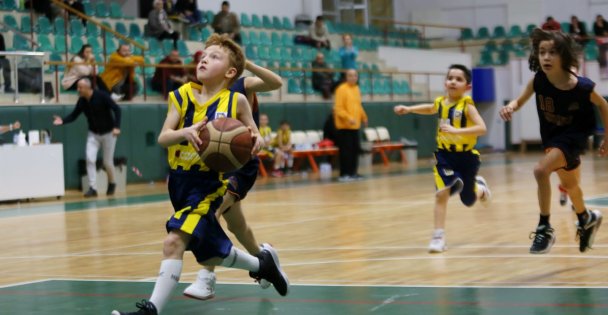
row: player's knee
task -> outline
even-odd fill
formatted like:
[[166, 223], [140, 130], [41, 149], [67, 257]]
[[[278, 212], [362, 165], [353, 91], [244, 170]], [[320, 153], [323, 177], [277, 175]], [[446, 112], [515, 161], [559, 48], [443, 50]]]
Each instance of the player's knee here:
[[536, 165], [534, 168], [534, 175], [536, 179], [546, 178], [546, 177], [550, 176], [551, 172], [552, 171], [548, 170], [540, 165]]
[[169, 233], [166, 237], [163, 243], [163, 254], [167, 257], [178, 257], [182, 254], [185, 249], [185, 245], [182, 239], [178, 234], [174, 233]]

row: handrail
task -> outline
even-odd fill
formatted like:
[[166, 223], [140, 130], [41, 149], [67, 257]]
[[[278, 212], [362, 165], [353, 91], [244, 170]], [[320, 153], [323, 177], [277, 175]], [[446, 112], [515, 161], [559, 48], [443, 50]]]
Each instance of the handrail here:
[[62, 1], [56, 0], [51, 0], [52, 3], [61, 8], [69, 12], [94, 24], [99, 27], [103, 30], [111, 33], [120, 39], [129, 43], [135, 46], [143, 51], [147, 50], [147, 48], [136, 41], [125, 36], [106, 26], [100, 22], [93, 18], [84, 14], [79, 11], [75, 10], [66, 4]]

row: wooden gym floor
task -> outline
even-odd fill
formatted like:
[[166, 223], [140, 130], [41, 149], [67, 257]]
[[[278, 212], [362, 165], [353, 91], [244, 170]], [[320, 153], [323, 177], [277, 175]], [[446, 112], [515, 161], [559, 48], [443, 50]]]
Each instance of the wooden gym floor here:
[[[446, 233], [449, 250], [442, 254], [427, 254], [427, 247], [432, 231], [434, 191], [430, 163], [421, 159], [416, 168], [394, 163], [390, 167], [376, 166], [364, 171], [365, 180], [349, 183], [320, 180], [315, 174], [298, 174], [279, 179], [261, 179], [242, 205], [259, 242], [270, 242], [278, 249], [282, 264], [292, 283], [290, 295], [282, 299], [272, 288], [263, 291], [253, 284], [244, 271], [218, 268], [217, 298], [204, 302], [184, 298], [180, 293], [195, 277], [198, 267], [190, 253], [186, 254], [181, 283], [164, 314], [426, 314], [608, 314], [608, 226], [600, 230], [593, 250], [581, 255], [575, 240], [574, 217], [569, 207], [560, 207], [554, 191], [551, 221], [556, 230], [557, 241], [549, 255], [531, 255], [529, 234], [536, 226], [538, 215], [533, 167], [540, 154], [484, 154], [481, 172], [492, 188], [493, 200], [489, 206], [464, 207], [457, 198], [450, 199]], [[83, 200], [80, 192], [71, 191], [61, 200], [38, 200], [26, 203], [0, 203], [0, 314], [109, 314], [113, 308], [132, 310], [136, 301], [149, 297], [160, 262], [165, 219], [172, 213], [164, 182], [133, 186], [111, 199]], [[583, 159], [582, 186], [588, 206], [603, 209], [608, 205], [608, 161], [588, 155]]]

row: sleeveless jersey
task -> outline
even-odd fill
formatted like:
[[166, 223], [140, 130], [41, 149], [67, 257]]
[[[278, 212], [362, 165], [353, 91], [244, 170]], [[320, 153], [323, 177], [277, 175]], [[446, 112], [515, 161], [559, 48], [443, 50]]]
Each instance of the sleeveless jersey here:
[[[208, 123], [217, 118], [226, 117], [236, 118], [237, 114], [237, 99], [238, 95], [232, 91], [225, 89], [219, 92], [203, 104], [199, 104], [196, 100], [193, 93], [193, 89], [201, 89], [201, 86], [192, 82], [183, 85], [179, 88], [169, 93], [169, 106], [173, 106], [179, 112], [180, 118], [178, 129], [187, 128], [207, 117]], [[171, 170], [194, 171], [209, 171], [209, 168], [201, 161], [200, 157], [194, 148], [188, 141], [170, 146], [168, 149], [168, 162]]]
[[454, 103], [448, 103], [448, 98], [445, 96], [435, 98], [434, 107], [437, 111], [440, 121], [437, 128], [437, 135], [436, 140], [438, 149], [454, 152], [463, 152], [473, 150], [477, 140], [477, 136], [473, 135], [458, 135], [441, 132], [439, 125], [442, 123], [446, 123], [456, 128], [463, 128], [473, 126], [474, 122], [467, 120], [467, 105], [474, 105], [473, 99], [469, 96], [464, 96]]
[[[229, 89], [232, 91], [243, 94], [243, 95], [247, 96], [247, 92], [245, 86], [245, 78], [247, 77], [240, 77]], [[251, 104], [251, 108], [253, 119], [257, 127], [259, 127], [259, 106], [258, 102], [257, 95], [255, 92], [253, 95], [253, 103]]]

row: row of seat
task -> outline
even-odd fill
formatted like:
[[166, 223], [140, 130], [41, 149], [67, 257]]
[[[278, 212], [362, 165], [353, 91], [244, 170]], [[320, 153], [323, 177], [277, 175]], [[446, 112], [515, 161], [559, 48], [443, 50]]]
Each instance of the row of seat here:
[[[420, 93], [412, 91], [409, 84], [406, 80], [392, 80], [388, 78], [384, 78], [382, 79], [361, 79], [359, 86], [362, 95], [419, 95]], [[320, 95], [320, 93], [312, 88], [312, 81], [308, 78], [288, 78], [288, 83], [287, 90], [288, 94], [293, 94]]]
[[486, 39], [490, 39], [492, 38], [496, 39], [507, 38], [518, 38], [528, 36], [532, 30], [538, 26], [534, 24], [529, 24], [526, 28], [525, 33], [519, 25], [512, 25], [507, 32], [503, 26], [495, 26], [491, 34], [488, 27], [480, 27], [476, 33], [477, 34], [473, 34], [473, 30], [470, 28], [465, 28], [461, 29], [460, 40]]

